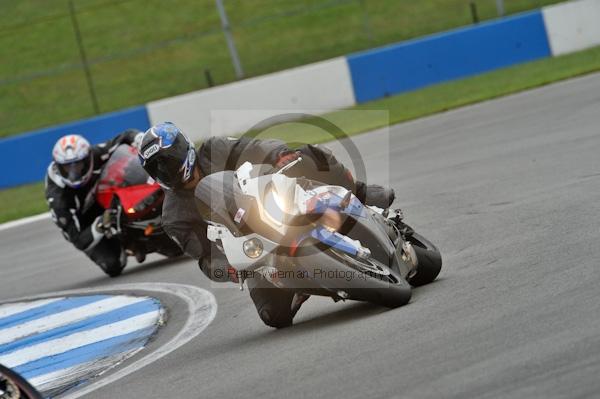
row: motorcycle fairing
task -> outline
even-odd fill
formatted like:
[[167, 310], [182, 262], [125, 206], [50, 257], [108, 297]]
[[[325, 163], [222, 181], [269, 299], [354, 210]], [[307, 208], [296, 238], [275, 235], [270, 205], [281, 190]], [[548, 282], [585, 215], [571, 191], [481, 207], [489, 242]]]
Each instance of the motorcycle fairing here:
[[[322, 186], [308, 192], [307, 194], [314, 194], [306, 202], [306, 213], [323, 213], [328, 209], [340, 212], [355, 217], [367, 217], [365, 212], [364, 205], [360, 202], [356, 196], [352, 195], [350, 201], [346, 207], [342, 208], [341, 204], [343, 200], [343, 196], [339, 193], [331, 190], [331, 186]], [[337, 190], [340, 187], [336, 187]]]
[[115, 194], [118, 197], [123, 208], [128, 214], [138, 213], [136, 206], [141, 203], [159, 190], [160, 190], [160, 186], [157, 184], [145, 185], [123, 187], [114, 187], [97, 193], [97, 201], [106, 209], [111, 207], [111, 203]]
[[112, 154], [109, 160], [103, 169], [98, 182], [96, 197], [96, 201], [105, 209], [111, 208], [114, 195], [117, 196], [128, 217], [136, 218], [142, 216], [151, 209], [151, 206], [158, 202], [161, 198], [159, 194], [160, 186], [154, 182], [150, 183], [148, 176], [137, 159], [137, 150], [131, 146], [125, 145], [120, 145]]

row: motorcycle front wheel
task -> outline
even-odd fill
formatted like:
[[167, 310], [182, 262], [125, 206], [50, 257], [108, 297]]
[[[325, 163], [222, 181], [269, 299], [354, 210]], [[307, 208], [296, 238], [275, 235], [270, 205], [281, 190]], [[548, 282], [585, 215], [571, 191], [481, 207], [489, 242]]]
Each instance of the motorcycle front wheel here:
[[390, 308], [396, 308], [407, 304], [411, 297], [411, 287], [407, 281], [389, 268], [374, 259], [361, 259], [341, 252], [331, 248], [327, 249], [321, 248], [317, 244], [300, 247], [296, 253], [296, 262], [303, 265], [304, 269], [313, 270], [313, 278], [329, 290], [337, 293], [338, 297], [351, 300], [364, 301]]

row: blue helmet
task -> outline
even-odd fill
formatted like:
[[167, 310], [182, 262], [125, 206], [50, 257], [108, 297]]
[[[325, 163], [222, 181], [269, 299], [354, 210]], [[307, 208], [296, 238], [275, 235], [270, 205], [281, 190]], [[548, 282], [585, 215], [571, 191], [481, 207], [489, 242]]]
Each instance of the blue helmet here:
[[194, 145], [183, 133], [180, 129], [170, 122], [163, 122], [152, 127], [145, 132], [140, 146], [139, 155], [142, 165], [149, 175], [153, 178], [163, 187], [167, 189], [177, 189], [181, 188], [192, 179], [196, 160], [196, 155]]

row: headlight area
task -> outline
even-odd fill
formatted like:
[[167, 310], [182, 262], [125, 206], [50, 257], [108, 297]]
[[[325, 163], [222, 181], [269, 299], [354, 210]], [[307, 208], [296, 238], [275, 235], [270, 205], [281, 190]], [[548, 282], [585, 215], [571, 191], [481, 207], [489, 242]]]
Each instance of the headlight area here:
[[263, 244], [261, 240], [257, 238], [253, 238], [246, 240], [243, 244], [243, 250], [246, 256], [253, 259], [260, 257], [262, 254], [264, 249]]
[[265, 193], [262, 205], [265, 213], [268, 217], [270, 221], [279, 226], [282, 226], [287, 218], [288, 206], [286, 199], [283, 197], [272, 188]]
[[245, 236], [235, 236], [226, 226], [218, 224], [212, 224], [207, 226], [207, 238], [213, 242], [220, 242], [224, 252], [230, 264], [240, 271], [252, 266], [257, 262], [274, 251], [279, 247], [280, 243], [272, 241], [267, 238], [258, 236], [257, 234], [252, 234]]

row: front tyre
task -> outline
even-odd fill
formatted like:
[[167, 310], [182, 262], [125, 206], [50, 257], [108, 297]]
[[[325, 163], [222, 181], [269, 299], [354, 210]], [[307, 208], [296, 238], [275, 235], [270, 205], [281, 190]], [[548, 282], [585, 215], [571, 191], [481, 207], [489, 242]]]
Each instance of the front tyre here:
[[430, 283], [435, 280], [441, 271], [442, 263], [441, 253], [435, 245], [418, 233], [415, 232], [406, 238], [411, 244], [417, 256], [418, 262], [416, 273], [407, 280], [414, 287], [421, 286]]
[[[366, 260], [354, 258], [350, 256], [345, 256], [345, 262], [347, 266], [364, 274], [365, 279], [364, 286], [346, 290], [350, 299], [368, 302], [389, 308], [395, 308], [406, 305], [410, 300], [412, 293], [411, 288], [407, 281], [399, 276], [394, 274], [385, 266], [381, 264], [376, 260], [371, 258]], [[388, 273], [382, 274], [376, 270], [386, 270]], [[364, 264], [370, 264], [371, 268], [365, 268]]]
[[406, 280], [374, 259], [359, 259], [330, 248], [328, 249], [321, 248], [317, 245], [310, 245], [299, 248], [296, 254], [296, 262], [301, 265], [307, 270], [318, 268], [319, 272], [313, 277], [321, 285], [331, 291], [338, 292], [338, 296], [344, 299], [364, 301], [390, 308], [396, 308], [407, 304], [411, 297], [411, 287]]

